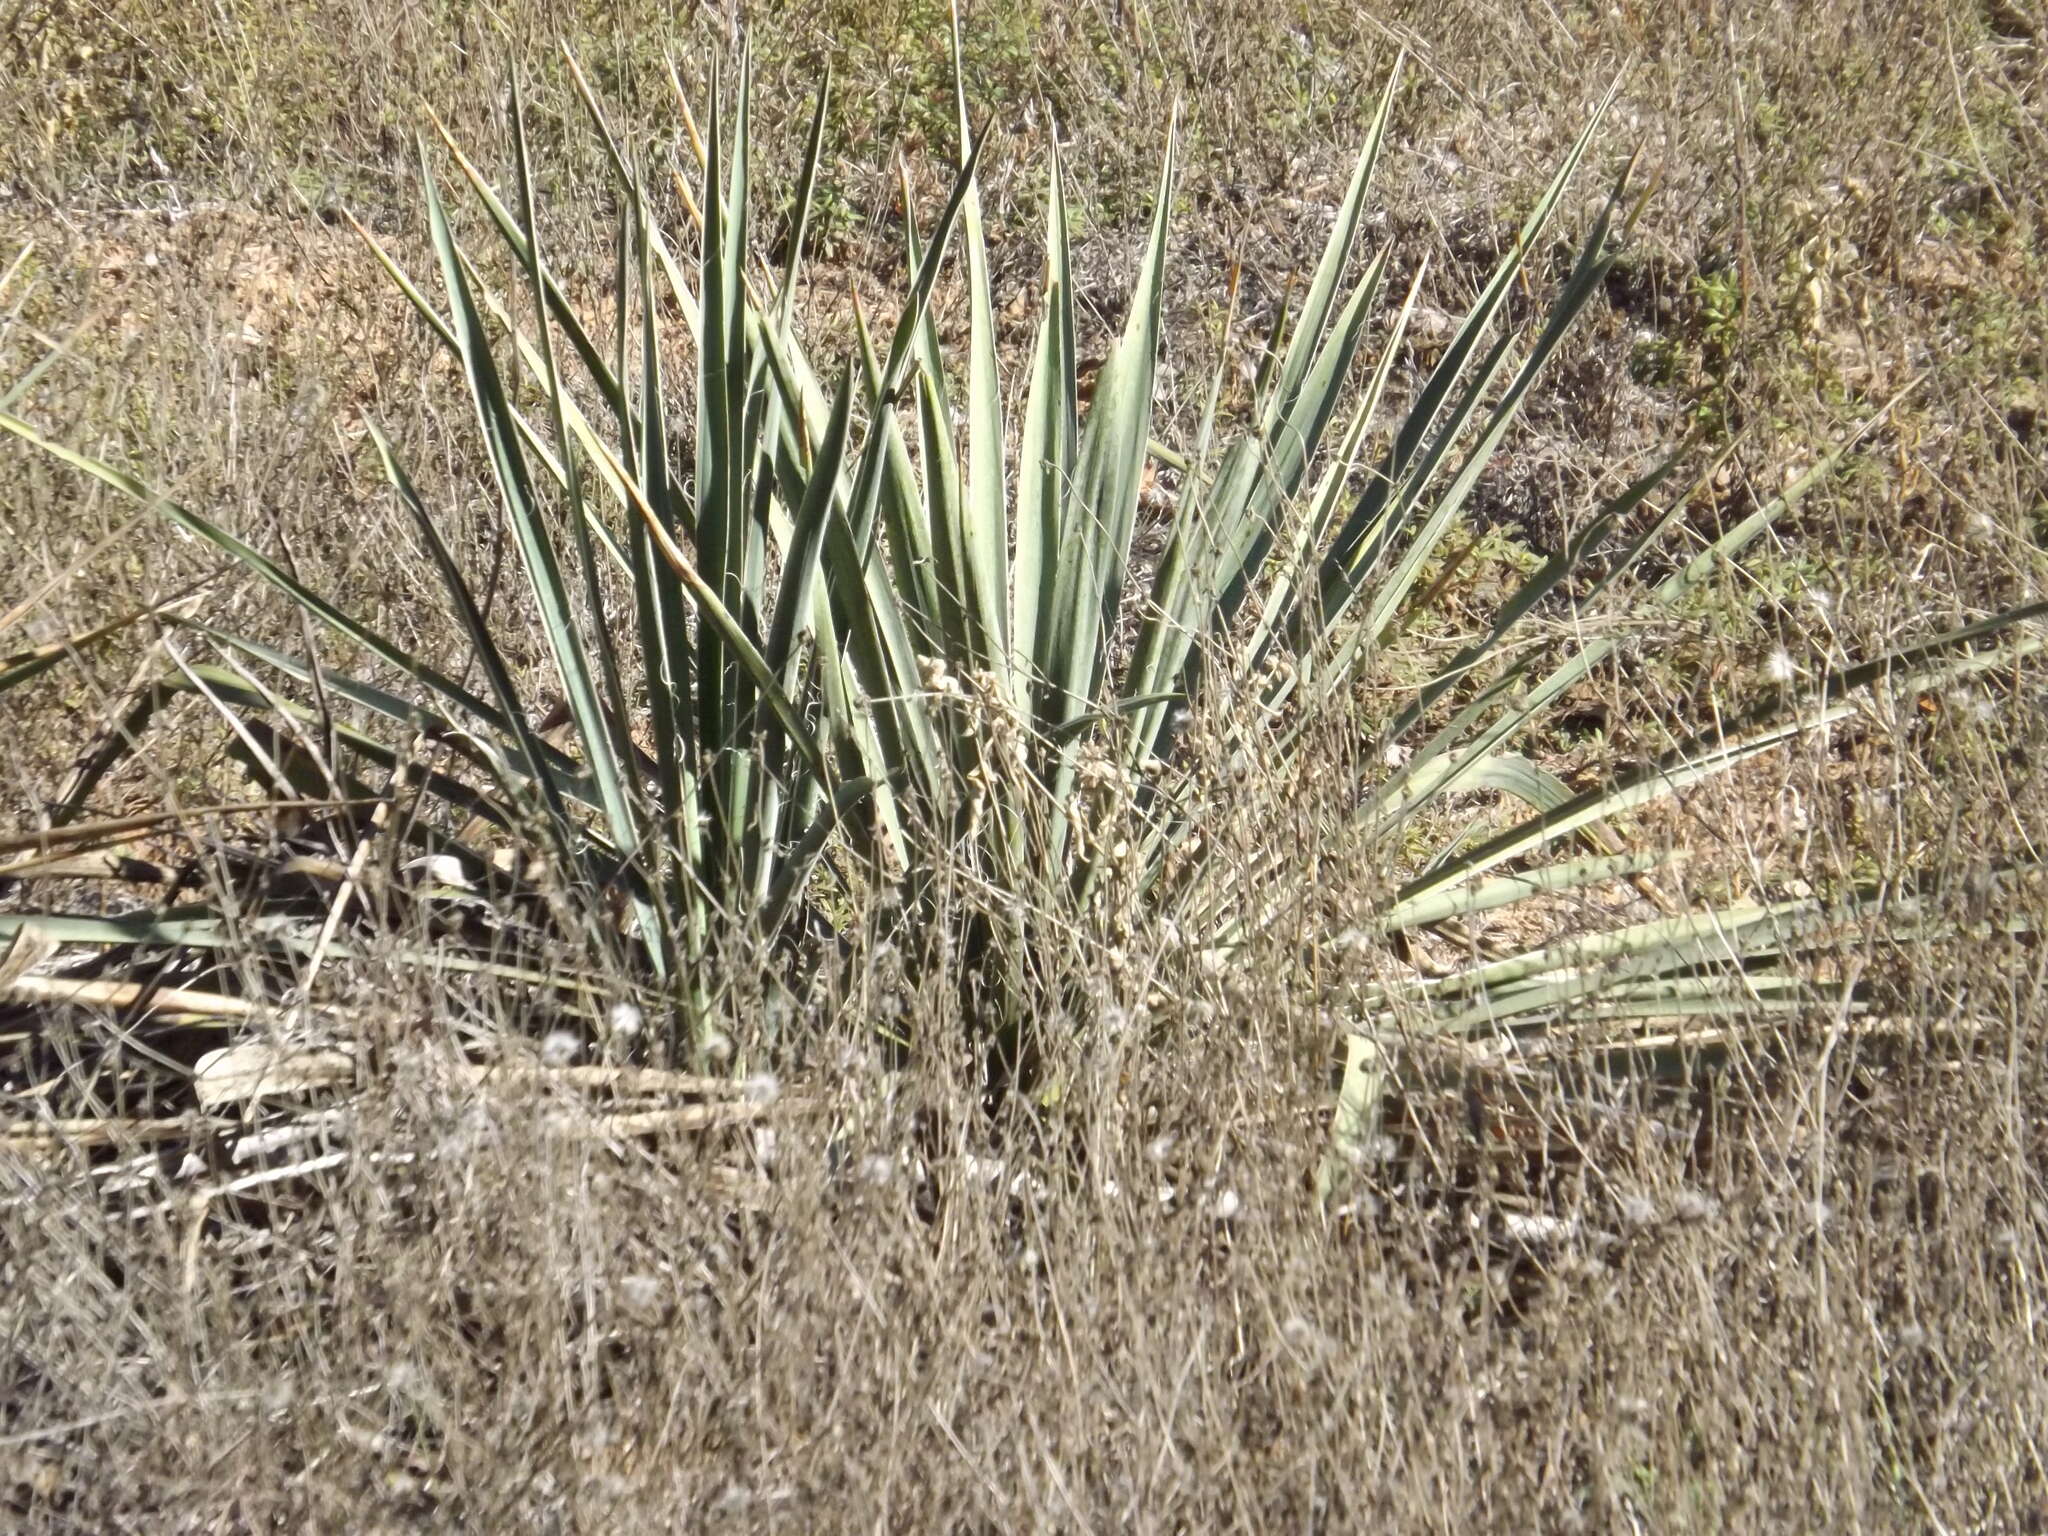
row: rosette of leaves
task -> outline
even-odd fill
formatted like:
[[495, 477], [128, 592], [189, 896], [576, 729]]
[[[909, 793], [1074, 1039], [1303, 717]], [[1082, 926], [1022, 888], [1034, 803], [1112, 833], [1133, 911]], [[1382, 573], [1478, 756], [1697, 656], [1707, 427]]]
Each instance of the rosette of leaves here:
[[[343, 743], [396, 776], [422, 740], [442, 750], [410, 787], [445, 806], [432, 847], [469, 868], [486, 860], [455, 828], [485, 828], [539, 856], [559, 921], [603, 937], [688, 1030], [705, 1027], [721, 933], [814, 923], [817, 862], [830, 850], [863, 884], [929, 916], [949, 871], [988, 896], [947, 954], [973, 973], [991, 1033], [1014, 1037], [1027, 1013], [1033, 950], [1114, 874], [1131, 899], [1172, 903], [1177, 925], [1223, 953], [1269, 917], [1286, 868], [1204, 863], [1182, 725], [1219, 685], [1258, 702], [1246, 750], [1283, 757], [1434, 594], [1476, 486], [1573, 321], [1601, 289], [1615, 250], [1615, 201], [1592, 220], [1548, 305], [1526, 326], [1509, 314], [1596, 132], [1589, 124], [1398, 416], [1382, 419], [1421, 279], [1389, 295], [1390, 250], [1362, 250], [1370, 190], [1396, 96], [1389, 83], [1315, 269], [1271, 340], [1242, 425], [1224, 430], [1222, 364], [1184, 456], [1153, 441], [1175, 169], [1169, 152], [1120, 337], [1084, 392], [1062, 166], [1050, 150], [1042, 285], [1021, 421], [1006, 420], [988, 247], [964, 101], [960, 167], [934, 225], [919, 231], [906, 198], [907, 295], [895, 324], [832, 376], [814, 365], [794, 325], [806, 224], [819, 190], [826, 102], [817, 105], [778, 271], [754, 257], [747, 75], [702, 135], [683, 104], [693, 153], [665, 168], [694, 227], [663, 229], [639, 154], [616, 135], [571, 61], [577, 88], [609, 154], [619, 209], [616, 330], [608, 337], [571, 305], [543, 249], [521, 108], [511, 110], [516, 184], [500, 192], [452, 142], [445, 146], [499, 248], [486, 263], [459, 240], [431, 167], [423, 179], [439, 292], [377, 253], [461, 368], [499, 503], [541, 618], [549, 676], [566, 702], [567, 746], [543, 740], [504, 647], [397, 453], [374, 438], [486, 684], [476, 692], [313, 591], [235, 534], [9, 415], [0, 424], [212, 543], [386, 668], [376, 681], [180, 618], [225, 653], [285, 680], [258, 690], [231, 668], [188, 668], [163, 686], [204, 690], [235, 720], [301, 730], [309, 687], [350, 712]], [[1667, 463], [1600, 508], [1376, 728], [1384, 777], [1358, 786], [1357, 817], [1380, 827], [1435, 827], [1450, 797], [1488, 792], [1522, 807], [1503, 830], [1433, 849], [1375, 916], [1383, 940], [1640, 876], [1667, 855], [1608, 843], [1599, 828], [1837, 719], [1858, 688], [1933, 685], [2038, 648], [2037, 605], [1827, 677], [1771, 714], [1708, 726], [1655, 763], [1578, 794], [1516, 751], [1609, 656], [1611, 641], [1589, 636], [1563, 656], [1516, 640], [1547, 607], [1621, 582], [1672, 530], [1652, 509]], [[1838, 930], [1856, 898], [1681, 913], [1358, 995], [1339, 1138], [1363, 1136], [1377, 1099], [1379, 1026], [1475, 1034], [1807, 1004], [1790, 962]], [[1675, 564], [1642, 600], [1669, 608], [1761, 535], [1829, 465]], [[1132, 549], [1149, 462], [1180, 474], [1179, 505], [1156, 568], [1136, 586]], [[695, 359], [694, 433], [680, 446], [664, 365], [677, 316]], [[964, 357], [943, 348], [932, 306], [941, 271], [961, 262], [968, 320]], [[1090, 836], [1089, 797], [1108, 778], [1131, 820], [1116, 839]], [[67, 936], [132, 943], [137, 929], [73, 919]], [[1, 687], [62, 659], [53, 646], [9, 662]], [[190, 911], [158, 937], [200, 934], [210, 916]]]

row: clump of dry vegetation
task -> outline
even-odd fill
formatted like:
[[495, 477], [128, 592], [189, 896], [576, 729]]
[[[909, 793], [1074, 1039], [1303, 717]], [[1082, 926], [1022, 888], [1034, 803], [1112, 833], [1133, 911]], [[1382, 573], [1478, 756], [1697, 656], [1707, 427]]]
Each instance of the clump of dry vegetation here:
[[2040, 1173], [2040, 460], [2041, 18], [2021, 6], [1416, 11], [979, 5], [833, 3], [796, 12], [445, 17], [419, 10], [41, 14], [11, 98], [0, 380], [7, 504], [26, 578], [0, 626], [13, 832], [0, 843], [0, 1493], [23, 1528], [1279, 1526], [1584, 1524], [2028, 1529], [2048, 1516], [2033, 1326], [2048, 1214]]

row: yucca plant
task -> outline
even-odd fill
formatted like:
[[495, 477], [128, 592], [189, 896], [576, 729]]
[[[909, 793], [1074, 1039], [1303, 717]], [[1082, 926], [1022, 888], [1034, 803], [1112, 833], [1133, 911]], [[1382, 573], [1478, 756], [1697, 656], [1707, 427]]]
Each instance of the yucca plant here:
[[[452, 141], [445, 146], [499, 242], [488, 261], [459, 241], [429, 168], [424, 197], [442, 297], [434, 299], [373, 239], [378, 257], [459, 363], [573, 730], [565, 749], [547, 743], [460, 566], [387, 438], [374, 440], [487, 681], [477, 694], [312, 592], [230, 532], [9, 416], [1, 425], [201, 535], [409, 682], [403, 693], [190, 621], [237, 667], [189, 668], [163, 686], [201, 689], [244, 727], [302, 709], [245, 675], [252, 663], [354, 708], [347, 745], [451, 810], [432, 846], [469, 868], [485, 851], [451, 832], [463, 817], [539, 854], [559, 920], [615, 946], [688, 1031], [704, 1028], [721, 934], [782, 932], [808, 914], [820, 855], [838, 849], [862, 880], [929, 917], [944, 879], [965, 873], [986, 899], [939, 956], [972, 974], [985, 1028], [1015, 1050], [1041, 928], [1081, 913], [1104, 886], [1172, 911], [1180, 933], [1217, 956], [1255, 935], [1300, 872], [1206, 858], [1183, 725], [1212, 696], [1236, 698], [1242, 750], [1283, 760], [1433, 596], [1469, 499], [1543, 369], [1613, 262], [1619, 193], [1593, 221], [1544, 315], [1524, 329], [1507, 317], [1598, 127], [1589, 123], [1397, 421], [1381, 420], [1422, 276], [1388, 306], [1389, 252], [1357, 249], [1396, 93], [1390, 81], [1316, 268], [1273, 336], [1241, 429], [1227, 432], [1223, 360], [1185, 455], [1153, 441], [1174, 167], [1170, 150], [1122, 331], [1084, 402], [1063, 173], [1052, 141], [1039, 326], [1019, 424], [1006, 423], [975, 139], [960, 102], [961, 166], [934, 225], [921, 231], [906, 195], [907, 298], [883, 346], [861, 325], [855, 359], [831, 378], [812, 363], [793, 323], [827, 110], [817, 103], [779, 273], [753, 259], [747, 74], [702, 135], [677, 86], [694, 153], [673, 180], [693, 228], [661, 229], [640, 159], [612, 130], [572, 60], [572, 78], [608, 151], [619, 204], [616, 334], [605, 339], [573, 309], [543, 250], [521, 109], [511, 109], [516, 185], [502, 195]], [[1518, 752], [1611, 651], [1594, 637], [1560, 658], [1516, 640], [1601, 555], [1606, 588], [1673, 531], [1652, 509], [1670, 462], [1591, 514], [1464, 648], [1375, 726], [1383, 779], [1359, 787], [1359, 821], [1396, 832], [1436, 828], [1451, 797], [1485, 793], [1522, 807], [1504, 830], [1432, 849], [1374, 919], [1375, 940], [1640, 876], [1664, 855], [1605, 841], [1612, 820], [1826, 725], [1874, 685], [1928, 687], [2039, 648], [2037, 605], [1833, 676], [1770, 716], [1705, 729], [1650, 767], [1578, 795]], [[1337, 1135], [1355, 1141], [1374, 1115], [1384, 1027], [1481, 1036], [1578, 1020], [1666, 1019], [1807, 1006], [1793, 962], [1872, 902], [1849, 896], [1677, 915], [1358, 995]], [[1678, 565], [1644, 600], [1673, 606], [1760, 535], [1833, 461]], [[1175, 466], [1180, 498], [1163, 554], [1142, 590], [1129, 590], [1147, 460]], [[663, 331], [680, 314], [696, 359], [694, 443], [682, 474]], [[959, 250], [969, 330], [964, 358], [942, 347], [932, 298]], [[68, 925], [70, 938], [207, 938], [210, 914], [186, 912], [178, 924]], [[0, 684], [23, 680], [64, 651], [16, 657]], [[632, 612], [611, 610], [607, 570], [626, 578]], [[409, 768], [422, 740], [438, 744], [438, 766]], [[1392, 308], [1372, 361], [1366, 337]]]

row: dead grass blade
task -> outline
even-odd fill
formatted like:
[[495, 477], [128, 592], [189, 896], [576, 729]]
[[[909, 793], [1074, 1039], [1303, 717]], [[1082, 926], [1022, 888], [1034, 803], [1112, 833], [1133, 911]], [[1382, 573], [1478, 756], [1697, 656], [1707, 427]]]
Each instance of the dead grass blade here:
[[26, 1003], [83, 1005], [119, 1009], [138, 1009], [149, 1015], [220, 1019], [258, 1019], [273, 1013], [272, 1005], [260, 1001], [214, 993], [130, 982], [23, 975], [0, 983], [0, 997]]

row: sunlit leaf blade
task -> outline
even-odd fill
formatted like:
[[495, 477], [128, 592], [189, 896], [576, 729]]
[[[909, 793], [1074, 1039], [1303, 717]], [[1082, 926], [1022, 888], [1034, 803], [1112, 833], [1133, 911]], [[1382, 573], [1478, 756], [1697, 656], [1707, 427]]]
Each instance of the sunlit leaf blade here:
[[[1364, 214], [1366, 199], [1382, 151], [1406, 56], [1395, 60], [1344, 197], [1335, 214], [1332, 227], [1302, 302], [1293, 339], [1287, 349], [1276, 388], [1271, 393], [1262, 425], [1270, 440], [1275, 428], [1295, 412], [1304, 385], [1343, 292], [1342, 279], [1352, 256]], [[1328, 404], [1320, 404], [1319, 414], [1327, 416]]]
[[473, 406], [486, 443], [505, 512], [515, 536], [555, 668], [592, 768], [614, 846], [635, 849], [639, 841], [625, 774], [599, 701], [587, 651], [560, 570], [551, 535], [533, 489], [501, 379], [452, 238], [431, 172], [422, 166], [430, 233], [438, 255]]
[[[223, 650], [240, 653], [292, 679], [311, 686], [463, 756], [495, 778], [503, 778], [509, 766], [495, 733], [487, 735], [468, 724], [461, 724], [432, 709], [332, 667], [318, 666], [243, 635], [184, 620], [180, 626], [204, 637]], [[596, 809], [600, 803], [587, 769], [539, 737], [534, 739], [542, 767], [563, 797]], [[346, 732], [351, 728], [338, 724], [336, 728]]]
[[[432, 121], [447, 151], [489, 217], [510, 254], [523, 270], [532, 271], [539, 257], [530, 232], [536, 229], [528, 206], [531, 174], [524, 145], [523, 117], [514, 104], [515, 148], [522, 170], [522, 213], [515, 215], [437, 117]], [[550, 272], [541, 264], [541, 291], [545, 301], [544, 314], [561, 328], [590, 378], [617, 417], [628, 409], [621, 379], [606, 362], [596, 342]], [[365, 231], [361, 232], [417, 306], [435, 320], [431, 306]], [[459, 348], [452, 326], [447, 328], [443, 338], [453, 351]]]
[[1063, 718], [1092, 705], [1103, 662], [1102, 638], [1114, 625], [1122, 596], [1154, 403], [1167, 244], [1176, 168], [1172, 134], [1155, 196], [1151, 229], [1131, 294], [1129, 320], [1100, 370], [1083, 431], [1076, 468], [1075, 551], [1061, 566], [1066, 590], [1056, 603], [1065, 671], [1054, 678], [1064, 688]]
[[[1041, 711], [1041, 730], [1051, 737], [1094, 707], [1103, 682], [1108, 648], [1121, 604], [1154, 403], [1167, 242], [1175, 174], [1175, 153], [1170, 132], [1148, 239], [1132, 294], [1127, 325], [1100, 369], [1074, 465], [1071, 498], [1062, 515], [1061, 542], [1055, 553], [1048, 678]], [[1058, 748], [1050, 778], [1053, 822], [1051, 845], [1056, 853], [1063, 847], [1067, 803], [1074, 784], [1081, 738], [1075, 735]], [[1059, 392], [1071, 399], [1071, 384]]]
[[1033, 713], [1035, 699], [1049, 696], [1050, 684], [1068, 674], [1058, 658], [1059, 627], [1055, 619], [1062, 551], [1066, 548], [1073, 469], [1079, 441], [1075, 333], [1067, 214], [1057, 132], [1050, 138], [1048, 204], [1043, 302], [1020, 444], [1010, 622], [1014, 687], [1019, 708]]
[[778, 322], [785, 331], [792, 321], [803, 254], [809, 234], [819, 167], [823, 154], [828, 107], [831, 91], [831, 73], [829, 65], [819, 86], [792, 206], [790, 222], [786, 233], [787, 251], [784, 276], [776, 306]]
[[1921, 690], [1949, 683], [1959, 677], [2007, 665], [2048, 645], [2048, 637], [2029, 635], [2000, 647], [1928, 667], [1924, 663], [1977, 641], [2013, 631], [2048, 613], [2048, 604], [2036, 604], [1985, 620], [1886, 657], [1830, 676], [1812, 699], [1732, 738], [1716, 733], [1686, 744], [1657, 764], [1607, 787], [1590, 790], [1513, 827], [1407, 885], [1385, 919], [1391, 927], [1404, 925], [1409, 904], [1435, 897], [1504, 863], [1551, 845], [1573, 832], [1665, 798], [1846, 717], [1858, 706], [1857, 694], [1882, 682]]
[[0, 655], [0, 693], [29, 681], [69, 658], [80, 654], [156, 615], [158, 610], [145, 608], [56, 641], [47, 642], [10, 655]]
[[[1402, 521], [1396, 497], [1406, 489], [1411, 499], [1456, 439], [1458, 423], [1472, 415], [1505, 354], [1505, 335], [1475, 370], [1472, 365], [1484, 333], [1492, 327], [1525, 266], [1527, 256], [1556, 209], [1614, 95], [1612, 88], [1525, 222], [1509, 256], [1499, 266], [1457, 330], [1418, 396], [1380, 469], [1335, 538], [1324, 559], [1320, 614], [1325, 625], [1340, 617], [1349, 600], [1376, 571]], [[1447, 424], [1438, 419], [1455, 393], [1459, 401]]]
[[[962, 537], [970, 591], [968, 607], [978, 662], [1007, 676], [1010, 664], [1008, 489], [1005, 462], [1006, 449], [989, 258], [978, 182], [970, 182], [962, 214], [970, 324], [966, 406], [967, 472]], [[968, 120], [957, 5], [951, 21], [961, 159], [968, 160], [973, 148]]]
[[201, 516], [153, 492], [134, 476], [55, 442], [21, 419], [0, 413], [0, 428], [143, 504], [155, 508], [169, 520], [230, 555], [312, 615], [484, 723], [498, 730], [511, 729], [499, 712], [451, 678], [434, 669], [308, 589], [257, 550]]
[[[578, 836], [571, 826], [559, 786], [545, 765], [545, 755], [537, 734], [527, 720], [514, 679], [463, 576], [386, 437], [371, 424], [371, 437], [402, 505], [406, 508], [437, 572], [506, 719], [512, 723], [511, 741], [521, 781], [506, 787], [537, 794], [540, 809], [553, 841], [553, 851], [565, 871], [576, 868]], [[632, 839], [614, 839], [616, 847], [633, 848]]]
[[[546, 298], [551, 282], [542, 256], [538, 209], [525, 128], [523, 103], [515, 81], [511, 114], [522, 218], [527, 233], [525, 266], [534, 304], [541, 383], [552, 409], [555, 444], [567, 506], [567, 518], [574, 541], [601, 688], [607, 750], [594, 754], [593, 771], [599, 774], [629, 762], [633, 753], [626, 726], [632, 715], [619, 658], [607, 617], [592, 529], [600, 526], [585, 501], [578, 457], [571, 440], [565, 389], [556, 362]], [[620, 798], [631, 808], [635, 799], [621, 787]]]
[[1383, 933], [1436, 924], [1447, 918], [1469, 916], [1546, 895], [1571, 892], [1670, 865], [1670, 856], [1662, 852], [1636, 852], [1537, 867], [1523, 873], [1498, 876], [1450, 887], [1399, 903], [1377, 917], [1373, 925]]

